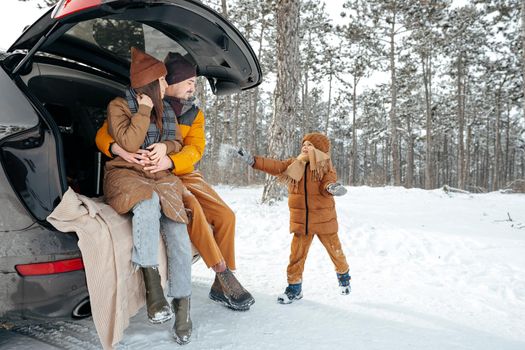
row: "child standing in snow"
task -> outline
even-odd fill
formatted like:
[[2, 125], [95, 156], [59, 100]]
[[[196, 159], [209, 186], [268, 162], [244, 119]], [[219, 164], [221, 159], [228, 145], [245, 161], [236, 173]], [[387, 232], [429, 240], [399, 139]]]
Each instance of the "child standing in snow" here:
[[301, 154], [296, 158], [292, 158], [284, 161], [266, 158], [252, 155], [241, 148], [237, 151], [237, 156], [254, 168], [278, 177], [280, 181], [288, 185], [290, 217], [290, 230], [293, 234], [289, 264], [287, 270], [288, 285], [283, 294], [278, 296], [278, 302], [286, 305], [302, 298], [302, 276], [307, 255], [314, 236], [317, 236], [327, 251], [335, 267], [340, 288], [343, 295], [348, 295], [351, 291], [349, 269], [338, 235], [338, 226], [336, 214], [334, 196], [340, 196], [346, 194], [346, 189], [336, 182], [337, 177], [330, 158], [330, 140], [322, 133], [310, 133], [303, 136]]

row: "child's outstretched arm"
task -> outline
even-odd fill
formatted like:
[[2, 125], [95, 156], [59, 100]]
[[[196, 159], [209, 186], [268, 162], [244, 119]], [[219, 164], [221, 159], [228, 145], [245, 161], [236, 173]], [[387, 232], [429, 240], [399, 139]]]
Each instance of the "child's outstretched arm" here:
[[262, 157], [252, 155], [242, 147], [235, 151], [235, 157], [239, 158], [255, 169], [263, 171], [272, 175], [278, 175], [285, 171], [288, 166], [292, 163], [293, 159], [291, 159], [284, 161]]
[[271, 175], [277, 176], [284, 172], [293, 161], [295, 159], [289, 159], [283, 161], [264, 157], [256, 156], [254, 158], [255, 161], [252, 167], [255, 169], [263, 171]]

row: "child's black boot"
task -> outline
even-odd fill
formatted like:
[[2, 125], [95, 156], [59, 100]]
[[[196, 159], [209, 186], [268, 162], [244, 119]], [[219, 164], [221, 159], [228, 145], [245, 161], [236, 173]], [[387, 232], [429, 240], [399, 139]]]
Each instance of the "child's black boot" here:
[[350, 283], [351, 277], [348, 271], [345, 273], [341, 274], [337, 273], [337, 276], [340, 289], [340, 293], [343, 295], [349, 295], [351, 291], [351, 287]]
[[277, 301], [282, 304], [289, 304], [297, 300], [299, 300], [303, 297], [302, 290], [302, 285], [303, 284], [300, 283], [296, 284], [289, 284], [286, 288], [284, 293], [278, 296]]

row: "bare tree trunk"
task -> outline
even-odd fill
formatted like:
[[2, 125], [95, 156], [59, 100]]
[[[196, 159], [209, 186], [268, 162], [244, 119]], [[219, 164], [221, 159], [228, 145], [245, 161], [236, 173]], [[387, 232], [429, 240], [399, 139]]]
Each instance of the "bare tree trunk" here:
[[[257, 124], [257, 109], [259, 101], [259, 87], [252, 90], [252, 100], [250, 112], [249, 123], [250, 127], [248, 132], [250, 133], [251, 137], [248, 137], [248, 149], [252, 152], [257, 152], [256, 148], [258, 139]], [[266, 22], [263, 17], [261, 27], [259, 38], [259, 43], [258, 58], [261, 59], [262, 53], [263, 42], [264, 32], [266, 28]], [[248, 184], [252, 184], [253, 173], [253, 169], [250, 167], [248, 167]]]
[[458, 122], [459, 126], [458, 135], [458, 157], [457, 170], [458, 188], [464, 190], [465, 188], [464, 177], [465, 179], [465, 170], [464, 163], [465, 159], [464, 150], [464, 108], [463, 104], [464, 88], [464, 77], [462, 57], [462, 53], [460, 53], [457, 62], [457, 84]]
[[472, 126], [472, 121], [469, 120], [467, 123], [467, 129], [466, 150], [466, 158], [465, 162], [466, 172], [466, 184], [474, 184], [470, 175], [471, 171], [471, 157], [472, 129], [471, 124]]
[[[232, 120], [232, 103], [231, 96], [224, 96], [224, 105], [222, 110], [224, 114], [225, 123], [225, 127], [220, 128], [221, 138], [221, 144], [225, 143], [232, 144], [233, 134], [236, 127], [235, 120]], [[228, 167], [222, 171], [222, 177], [220, 181], [222, 183], [230, 183], [232, 179], [232, 168]], [[222, 15], [226, 18], [228, 18], [228, 13], [227, 0], [221, 0], [221, 7]]]
[[[522, 81], [525, 82], [525, 0], [521, 0], [521, 29], [522, 51], [522, 58], [521, 62], [522, 62], [521, 66], [522, 70]], [[523, 93], [522, 100], [522, 113], [524, 116], [524, 120], [525, 118], [525, 84], [522, 84]]]
[[441, 157], [442, 159], [441, 151], [439, 147], [436, 147], [436, 152], [433, 152], [433, 161], [434, 159], [433, 165], [432, 165], [435, 170], [435, 174], [433, 174], [434, 184], [436, 187], [440, 187], [441, 185], [442, 169]]
[[333, 58], [334, 57], [330, 56], [329, 78], [329, 83], [328, 106], [326, 115], [325, 126], [325, 134], [328, 134], [328, 130], [330, 117], [331, 113], [332, 88], [333, 72]]
[[309, 93], [309, 72], [307, 68], [304, 73], [304, 82], [302, 90], [302, 109], [303, 113], [302, 124], [302, 130], [303, 134], [309, 132], [310, 128], [311, 112], [309, 107], [310, 101], [308, 97]]
[[433, 176], [433, 171], [432, 167], [433, 163], [432, 154], [433, 154], [432, 133], [432, 102], [431, 79], [432, 75], [431, 64], [431, 60], [430, 55], [427, 54], [426, 57], [422, 58], [423, 75], [425, 92], [426, 112], [426, 140], [425, 163], [425, 182], [424, 189], [431, 189], [434, 187]]
[[500, 189], [501, 184], [501, 137], [500, 132], [501, 110], [501, 88], [497, 90], [495, 100], [496, 98], [496, 116], [495, 129], [494, 127], [495, 133], [495, 142], [494, 157], [495, 161], [494, 166], [494, 178], [493, 176], [494, 190]]
[[522, 152], [521, 157], [521, 178], [525, 178], [525, 153]]
[[233, 122], [232, 139], [231, 143], [234, 145], [238, 145], [238, 134], [240, 126], [239, 124], [240, 104], [240, 96], [238, 93], [235, 97], [234, 103], [233, 114]]
[[[231, 144], [236, 138], [236, 131], [237, 126], [236, 124], [235, 115], [233, 112], [232, 100], [231, 96], [226, 96], [222, 98], [224, 103], [222, 110], [224, 114], [224, 119], [225, 127], [220, 128], [216, 127], [217, 132], [220, 132], [221, 136], [221, 144], [226, 143]], [[221, 179], [221, 183], [225, 180], [229, 182], [232, 178], [231, 174], [233, 169], [231, 168], [227, 168], [222, 171], [223, 179]], [[222, 15], [226, 18], [228, 18], [228, 11], [227, 0], [221, 0], [221, 9]], [[220, 145], [216, 145], [216, 149], [218, 149]]]
[[[381, 183], [383, 186], [388, 184], [388, 175], [389, 171], [388, 168], [389, 164], [388, 160], [389, 154], [388, 142], [389, 141], [385, 140], [382, 143], [381, 155], [382, 165], [381, 172], [378, 174], [382, 176], [381, 181]], [[379, 182], [379, 175], [377, 179]], [[378, 169], [379, 171], [379, 167], [378, 165]]]
[[408, 153], [407, 166], [407, 170], [406, 179], [405, 183], [407, 188], [412, 188], [414, 179], [414, 139], [411, 127], [411, 118], [409, 113], [407, 113], [407, 118], [406, 116], [407, 122], [408, 141], [407, 148]]
[[477, 143], [474, 147], [474, 151], [473, 153], [474, 159], [473, 164], [474, 162], [474, 175], [475, 185], [478, 187], [482, 187], [481, 183], [480, 172], [480, 165], [481, 167], [480, 161], [481, 163], [480, 156], [480, 151], [478, 146]]
[[[297, 89], [299, 85], [299, 36], [299, 16], [300, 0], [277, 0], [276, 8], [277, 30], [276, 50], [277, 58], [277, 80], [274, 95], [274, 111], [270, 128], [269, 143], [269, 156], [281, 159], [293, 155], [293, 142], [294, 130], [297, 125]], [[267, 203], [282, 199], [284, 194], [284, 188], [278, 185], [274, 176], [267, 176], [263, 193], [262, 202]]]
[[351, 162], [350, 171], [351, 173], [349, 179], [351, 185], [355, 185], [358, 159], [357, 150], [357, 145], [356, 122], [356, 115], [357, 95], [356, 91], [357, 85], [357, 79], [354, 75], [353, 93], [352, 98], [352, 145], [350, 157]]
[[221, 4], [222, 14], [225, 18], [228, 18], [228, 13], [227, 0], [221, 0]]
[[[209, 151], [211, 156], [209, 159], [216, 159], [217, 150], [219, 145], [221, 141], [218, 129], [218, 124], [217, 120], [220, 118], [213, 118], [213, 121], [208, 120], [208, 122], [212, 128]], [[211, 115], [217, 116], [217, 107], [219, 99], [215, 98], [212, 105], [211, 110]], [[220, 181], [219, 174], [213, 173], [211, 179], [216, 183]]]
[[390, 38], [390, 50], [389, 57], [390, 55], [391, 91], [391, 107], [389, 115], [390, 115], [391, 139], [392, 165], [392, 174], [395, 186], [400, 186], [401, 184], [400, 164], [399, 145], [399, 140], [397, 127], [398, 127], [396, 112], [397, 94], [396, 74], [395, 57], [395, 13], [394, 13], [389, 34]]
[[491, 128], [490, 122], [490, 118], [487, 118], [486, 137], [486, 142], [485, 163], [485, 187], [488, 191], [492, 191], [491, 173], [490, 158], [490, 126]]
[[369, 152], [369, 146], [368, 142], [364, 142], [363, 148], [364, 146], [363, 155], [363, 176], [359, 182], [360, 184], [364, 184], [364, 180], [367, 178], [369, 171], [369, 160], [368, 153], [372, 151], [370, 150]]
[[448, 138], [446, 133], [444, 136], [443, 148], [443, 152], [442, 156], [444, 164], [444, 168], [443, 181], [444, 184], [450, 184], [450, 180], [449, 178], [450, 174], [449, 169], [449, 164], [448, 157], [449, 159], [448, 152]]
[[511, 126], [510, 122], [511, 102], [509, 96], [507, 96], [507, 115], [505, 133], [505, 160], [504, 171], [503, 175], [504, 185], [515, 179], [511, 174], [511, 170], [513, 163], [511, 163], [509, 159], [510, 157], [510, 126]]

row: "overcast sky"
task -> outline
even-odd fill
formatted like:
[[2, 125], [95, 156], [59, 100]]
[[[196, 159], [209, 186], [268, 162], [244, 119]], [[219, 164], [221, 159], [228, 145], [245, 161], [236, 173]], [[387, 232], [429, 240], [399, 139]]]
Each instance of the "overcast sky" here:
[[0, 49], [6, 50], [21, 34], [25, 26], [31, 24], [37, 20], [45, 11], [37, 8], [36, 2], [32, 1], [28, 2], [23, 2], [16, 0], [1, 0], [0, 11]]

